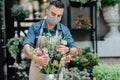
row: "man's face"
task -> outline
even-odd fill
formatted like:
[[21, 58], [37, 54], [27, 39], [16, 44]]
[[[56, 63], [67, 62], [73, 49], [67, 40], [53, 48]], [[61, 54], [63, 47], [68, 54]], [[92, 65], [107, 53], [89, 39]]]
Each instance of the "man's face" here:
[[61, 18], [63, 14], [64, 9], [62, 8], [58, 8], [52, 5], [46, 10], [46, 14], [48, 15], [48, 14], [52, 17]]

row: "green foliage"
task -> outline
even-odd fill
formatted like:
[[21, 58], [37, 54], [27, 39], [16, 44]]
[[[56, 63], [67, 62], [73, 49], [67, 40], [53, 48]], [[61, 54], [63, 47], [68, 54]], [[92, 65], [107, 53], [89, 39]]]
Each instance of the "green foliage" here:
[[27, 18], [29, 15], [29, 11], [23, 7], [18, 5], [14, 5], [11, 9], [11, 14], [14, 18], [21, 19]]
[[78, 67], [79, 70], [82, 71], [85, 69], [90, 73], [92, 73], [92, 70], [95, 65], [98, 65], [99, 59], [97, 55], [95, 54], [97, 53], [92, 52], [90, 48], [89, 47], [84, 49], [83, 50], [82, 52], [79, 48], [78, 51], [79, 51], [77, 56], [73, 56], [73, 57], [70, 63], [69, 62], [69, 67]]
[[49, 60], [48, 65], [41, 68], [41, 65], [40, 67], [41, 73], [48, 74], [56, 74], [60, 73], [61, 70], [64, 65], [63, 62], [64, 55], [60, 54], [56, 51], [56, 46], [65, 45], [67, 45], [67, 43], [66, 39], [62, 39], [58, 36], [57, 36], [53, 38], [53, 37], [49, 31], [46, 36], [42, 36], [41, 38], [41, 35], [38, 39], [37, 48], [36, 47], [33, 51], [34, 54], [38, 55], [39, 53], [37, 52], [40, 52], [41, 56], [40, 54], [41, 57], [47, 55], [47, 59], [49, 56]]
[[100, 64], [96, 66], [93, 68], [93, 75], [96, 79], [97, 80], [120, 80], [120, 64], [112, 65], [102, 64]]
[[101, 6], [104, 7], [109, 6], [113, 6], [119, 2], [118, 0], [102, 0], [101, 2]]
[[[14, 69], [13, 73], [11, 74], [13, 74], [10, 78], [9, 80], [28, 80], [28, 73], [26, 69], [27, 69], [27, 62], [24, 60], [22, 60], [21, 63], [18, 63], [15, 61], [13, 65], [9, 65], [10, 70], [11, 69]], [[17, 55], [21, 49], [21, 47], [23, 43], [24, 37], [22, 36], [18, 37], [16, 37], [9, 39], [7, 44], [8, 50], [12, 57], [16, 60], [16, 58]]]
[[7, 44], [8, 50], [11, 55], [15, 60], [18, 52], [19, 54], [19, 45], [22, 45], [23, 43], [23, 41], [24, 37], [20, 36], [22, 37], [17, 37], [9, 39]]

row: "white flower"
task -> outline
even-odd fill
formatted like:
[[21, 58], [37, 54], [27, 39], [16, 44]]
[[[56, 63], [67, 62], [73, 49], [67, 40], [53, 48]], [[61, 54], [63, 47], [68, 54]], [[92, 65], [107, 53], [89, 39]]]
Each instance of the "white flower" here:
[[44, 48], [42, 49], [44, 53], [48, 53], [48, 49], [46, 48]]
[[67, 45], [67, 41], [62, 39], [61, 42], [62, 45]]

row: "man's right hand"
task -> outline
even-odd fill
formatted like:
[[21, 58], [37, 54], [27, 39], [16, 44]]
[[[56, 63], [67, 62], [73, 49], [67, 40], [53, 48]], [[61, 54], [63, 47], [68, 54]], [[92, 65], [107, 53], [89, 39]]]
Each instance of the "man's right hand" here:
[[47, 66], [49, 61], [49, 57], [39, 56], [33, 55], [33, 61], [37, 64], [41, 66]]
[[23, 50], [24, 53], [37, 64], [41, 66], [47, 66], [49, 61], [49, 56], [47, 55], [40, 56], [36, 55], [34, 55], [31, 51], [30, 45], [29, 44], [25, 44], [27, 45], [24, 45]]

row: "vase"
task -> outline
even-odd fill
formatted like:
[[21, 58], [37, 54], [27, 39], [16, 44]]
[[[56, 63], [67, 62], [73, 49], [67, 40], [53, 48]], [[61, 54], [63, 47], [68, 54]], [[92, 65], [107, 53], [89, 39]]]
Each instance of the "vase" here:
[[42, 74], [43, 76], [43, 80], [59, 80], [59, 74]]
[[110, 6], [103, 8], [103, 15], [104, 19], [108, 24], [108, 25], [110, 28], [110, 30], [107, 34], [104, 39], [107, 40], [120, 40], [120, 34], [118, 28], [120, 20], [119, 13], [119, 5], [117, 4], [114, 6]]

